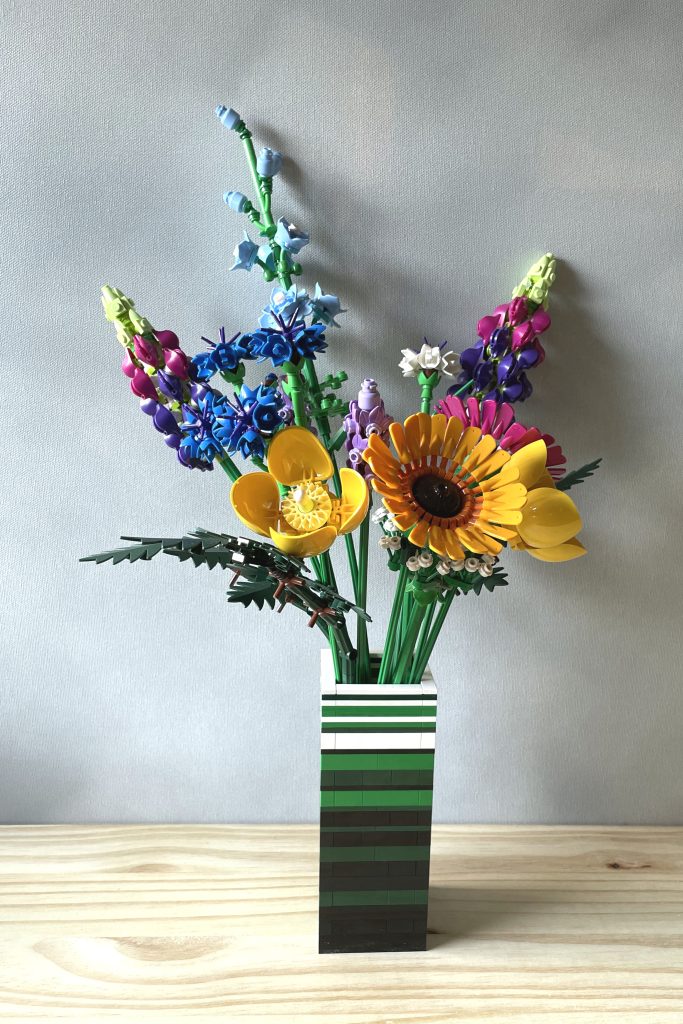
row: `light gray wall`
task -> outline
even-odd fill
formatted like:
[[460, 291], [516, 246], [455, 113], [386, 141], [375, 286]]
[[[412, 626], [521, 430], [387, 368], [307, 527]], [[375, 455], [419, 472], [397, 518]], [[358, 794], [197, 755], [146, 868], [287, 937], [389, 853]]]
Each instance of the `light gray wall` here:
[[[315, 820], [318, 798], [318, 638], [289, 610], [281, 616], [225, 607], [226, 578], [168, 560], [115, 568], [77, 564], [78, 556], [112, 546], [121, 533], [170, 534], [196, 527], [234, 529], [226, 478], [183, 471], [140, 413], [119, 370], [120, 351], [99, 307], [98, 288], [107, 281], [131, 294], [156, 326], [176, 329], [191, 352], [204, 334], [252, 325], [269, 289], [258, 278], [225, 273], [241, 226], [220, 200], [225, 188], [249, 186], [239, 146], [212, 115], [215, 102], [231, 103], [250, 121], [259, 141], [284, 149], [289, 159], [277, 208], [311, 230], [306, 280], [339, 291], [351, 309], [330, 347], [331, 364], [380, 379], [389, 410], [398, 418], [414, 407], [417, 392], [396, 370], [400, 347], [445, 337], [458, 349], [470, 343], [477, 319], [505, 298], [531, 261], [551, 247], [561, 258], [547, 354], [525, 415], [559, 437], [574, 467], [602, 453], [605, 470], [578, 491], [588, 558], [553, 567], [510, 552], [508, 591], [458, 601], [432, 665], [441, 691], [436, 816], [446, 821], [664, 823], [683, 822], [680, 521], [681, 504], [680, 48], [683, 13], [677, 2], [451, 3], [221, 2], [31, 1], [4, 7], [1, 323], [4, 378], [3, 406], [0, 819], [6, 822]], [[378, 636], [385, 619], [387, 575], [377, 555], [370, 580]]]

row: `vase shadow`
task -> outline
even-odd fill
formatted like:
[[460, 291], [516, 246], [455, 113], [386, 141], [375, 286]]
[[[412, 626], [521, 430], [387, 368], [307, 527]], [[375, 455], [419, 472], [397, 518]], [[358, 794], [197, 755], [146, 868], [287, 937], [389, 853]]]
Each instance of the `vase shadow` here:
[[431, 885], [429, 891], [429, 906], [426, 949], [430, 950], [446, 946], [455, 940], [466, 938], [490, 938], [498, 931], [498, 927], [503, 920], [510, 921], [522, 911], [518, 889], [480, 888], [439, 885]]

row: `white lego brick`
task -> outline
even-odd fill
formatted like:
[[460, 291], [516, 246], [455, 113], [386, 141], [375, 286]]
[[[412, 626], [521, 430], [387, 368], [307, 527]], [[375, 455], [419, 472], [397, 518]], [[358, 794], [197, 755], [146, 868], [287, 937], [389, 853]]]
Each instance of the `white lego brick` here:
[[337, 733], [336, 750], [380, 750], [384, 749], [409, 750], [417, 751], [421, 749], [421, 739], [424, 734], [418, 733]]
[[435, 750], [435, 745], [436, 733], [432, 732], [430, 733], [422, 733], [420, 747], [424, 750]]
[[425, 722], [425, 717], [421, 716], [357, 716], [337, 716], [322, 719], [327, 723], [343, 724], [366, 723], [370, 724], [374, 723], [378, 725], [383, 723], [388, 724], [419, 724]]
[[401, 707], [420, 707], [424, 705], [424, 700], [416, 699], [396, 701], [397, 700], [365, 700], [361, 699], [350, 701], [340, 699], [332, 701], [326, 701], [324, 706], [328, 706], [342, 707], [346, 706], [371, 707], [384, 707], [395, 708], [399, 703]]
[[323, 733], [321, 736], [321, 750], [325, 751], [336, 750], [336, 734], [328, 733]]
[[334, 672], [334, 668], [331, 649], [325, 648], [321, 650], [321, 693], [324, 695], [334, 695], [336, 692], [336, 682]]

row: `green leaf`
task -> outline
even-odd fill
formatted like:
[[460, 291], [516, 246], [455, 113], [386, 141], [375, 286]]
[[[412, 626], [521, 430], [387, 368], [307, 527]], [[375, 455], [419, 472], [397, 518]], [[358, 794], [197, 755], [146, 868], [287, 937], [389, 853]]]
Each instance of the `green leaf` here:
[[97, 565], [110, 561], [115, 565], [125, 561], [132, 563], [139, 560], [148, 561], [171, 544], [178, 544], [179, 540], [172, 539], [168, 540], [157, 538], [131, 538], [125, 537], [121, 539], [135, 540], [139, 542], [129, 547], [113, 549], [79, 559], [80, 562], [94, 561]]
[[252, 604], [256, 605], [259, 610], [263, 609], [264, 604], [268, 604], [270, 608], [274, 608], [275, 602], [273, 595], [276, 585], [275, 581], [267, 575], [265, 579], [255, 581], [238, 579], [227, 593], [228, 601], [234, 603], [240, 603], [247, 607]]
[[581, 483], [587, 478], [593, 475], [600, 465], [602, 461], [602, 457], [597, 459], [566, 475], [556, 483], [556, 489], [562, 491], [568, 491], [573, 486]]

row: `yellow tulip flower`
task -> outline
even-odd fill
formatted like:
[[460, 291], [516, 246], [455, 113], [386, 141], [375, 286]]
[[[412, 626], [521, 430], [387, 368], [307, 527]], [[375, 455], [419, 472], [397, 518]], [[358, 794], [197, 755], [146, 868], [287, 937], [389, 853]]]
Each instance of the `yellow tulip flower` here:
[[[363, 521], [368, 510], [369, 492], [364, 478], [354, 470], [344, 468], [340, 469], [341, 497], [332, 494], [324, 483], [333, 476], [333, 465], [330, 455], [318, 439], [307, 428], [291, 426], [276, 433], [268, 448], [268, 472], [255, 472], [239, 477], [232, 486], [230, 497], [235, 512], [244, 524], [258, 534], [269, 537], [278, 549], [289, 555], [302, 558], [323, 553], [329, 549], [338, 535], [350, 533]], [[279, 484], [287, 490], [281, 496]]]
[[522, 518], [516, 529], [518, 536], [510, 541], [511, 548], [524, 550], [537, 559], [550, 562], [560, 562], [576, 558], [587, 553], [585, 548], [575, 537], [583, 525], [575, 504], [567, 494], [556, 490], [555, 483], [546, 470], [546, 445], [542, 440], [538, 440], [513, 453], [509, 465], [519, 471], [519, 481], [527, 488], [527, 499], [521, 510]]

